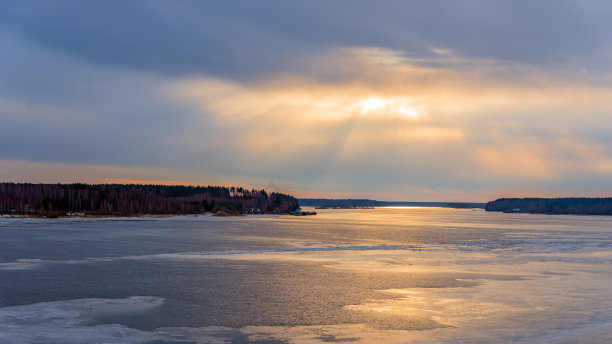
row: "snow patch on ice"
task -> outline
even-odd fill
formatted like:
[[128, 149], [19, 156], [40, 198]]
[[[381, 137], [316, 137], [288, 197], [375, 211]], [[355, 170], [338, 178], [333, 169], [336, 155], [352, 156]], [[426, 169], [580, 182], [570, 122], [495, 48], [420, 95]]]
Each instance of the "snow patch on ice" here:
[[127, 344], [136, 343], [143, 343], [158, 339], [158, 334], [130, 328], [122, 325], [110, 324], [91, 326], [78, 325], [98, 311], [113, 312], [143, 312], [159, 306], [163, 303], [163, 299], [154, 297], [134, 296], [126, 299], [81, 299], [40, 303], [29, 305], [0, 308], [0, 342], [9, 344], [16, 343], [28, 344], [32, 343], [63, 343], [67, 344], [78, 343], [123, 343]]

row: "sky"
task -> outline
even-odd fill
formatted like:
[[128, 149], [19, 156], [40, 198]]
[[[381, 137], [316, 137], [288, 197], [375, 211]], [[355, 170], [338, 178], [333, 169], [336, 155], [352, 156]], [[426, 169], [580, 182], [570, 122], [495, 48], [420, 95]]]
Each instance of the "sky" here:
[[384, 1], [283, 1], [279, 0], [239, 1], [51, 1], [7, 0], [0, 2], [0, 180], [10, 182], [162, 183], [167, 184], [233, 185], [287, 192], [299, 197], [352, 198], [415, 201], [486, 201], [502, 197], [612, 196], [612, 20], [612, 2], [551, 0], [531, 1]]

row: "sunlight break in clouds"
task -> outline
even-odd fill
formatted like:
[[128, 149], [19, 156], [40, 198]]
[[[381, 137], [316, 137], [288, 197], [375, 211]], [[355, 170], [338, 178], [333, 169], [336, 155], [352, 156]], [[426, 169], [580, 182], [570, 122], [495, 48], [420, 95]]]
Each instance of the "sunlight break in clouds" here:
[[413, 105], [413, 102], [407, 98], [386, 98], [370, 97], [356, 102], [353, 106], [359, 109], [362, 114], [398, 114], [410, 118], [417, 118], [419, 115], [418, 111], [419, 107]]

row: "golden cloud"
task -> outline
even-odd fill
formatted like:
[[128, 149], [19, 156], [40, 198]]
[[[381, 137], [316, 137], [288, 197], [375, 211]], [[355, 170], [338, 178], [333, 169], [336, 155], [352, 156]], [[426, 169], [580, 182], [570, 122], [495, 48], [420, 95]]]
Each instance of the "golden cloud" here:
[[573, 174], [610, 172], [612, 159], [602, 139], [591, 138], [578, 131], [579, 126], [585, 134], [612, 125], [607, 119], [612, 91], [609, 87], [568, 78], [560, 72], [539, 70], [507, 61], [465, 59], [449, 51], [437, 51], [430, 60], [414, 60], [397, 51], [373, 48], [346, 48], [304, 58], [305, 74], [280, 75], [264, 80], [244, 82], [207, 78], [178, 80], [167, 88], [171, 97], [195, 106], [205, 118], [219, 128], [231, 130], [234, 151], [247, 161], [258, 159], [264, 163], [279, 164], [296, 162], [295, 155], [311, 152], [313, 156], [331, 155], [331, 160], [312, 158], [313, 163], [334, 165], [328, 173], [347, 173], [348, 166], [375, 164], [405, 171], [445, 170], [447, 177], [463, 180], [514, 181], [539, 181], [566, 178]]

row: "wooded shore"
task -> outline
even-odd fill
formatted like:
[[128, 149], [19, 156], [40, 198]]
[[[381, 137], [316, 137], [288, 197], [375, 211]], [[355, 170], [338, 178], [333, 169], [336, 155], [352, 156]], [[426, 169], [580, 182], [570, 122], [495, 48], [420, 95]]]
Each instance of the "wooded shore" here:
[[264, 190], [246, 189], [239, 187], [208, 186], [158, 185], [123, 184], [86, 184], [80, 183], [64, 184], [0, 183], [0, 214], [52, 217], [70, 216], [75, 214], [89, 216], [130, 216], [153, 215], [177, 215], [200, 214], [209, 212], [231, 214], [262, 214], [266, 213], [287, 214], [299, 208], [298, 200], [290, 195], [273, 192], [269, 194]]
[[486, 204], [485, 210], [492, 211], [519, 213], [559, 214], [596, 215], [612, 215], [612, 198], [501, 198]]

